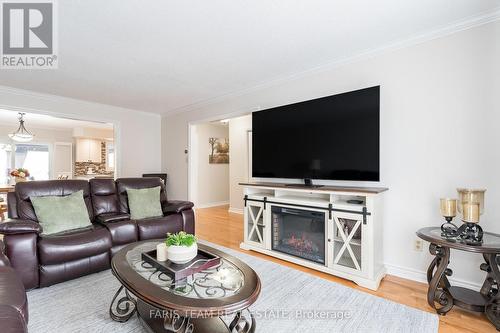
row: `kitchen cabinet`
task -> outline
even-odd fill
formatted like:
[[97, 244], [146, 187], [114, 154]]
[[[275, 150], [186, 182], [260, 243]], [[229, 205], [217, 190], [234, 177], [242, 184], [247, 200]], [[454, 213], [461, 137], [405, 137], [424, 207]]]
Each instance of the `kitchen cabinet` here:
[[101, 141], [94, 139], [87, 139], [79, 138], [76, 142], [76, 162], [89, 162], [100, 163], [102, 162], [101, 155]]

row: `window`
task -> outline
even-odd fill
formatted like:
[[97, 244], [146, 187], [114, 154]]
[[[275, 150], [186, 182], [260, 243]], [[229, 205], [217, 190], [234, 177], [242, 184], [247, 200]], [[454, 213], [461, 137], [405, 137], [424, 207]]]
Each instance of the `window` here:
[[50, 179], [50, 169], [49, 146], [45, 144], [4, 144], [0, 143], [0, 184], [9, 184], [12, 180], [10, 175], [10, 171], [15, 168], [25, 168], [29, 170], [30, 174], [29, 180], [46, 180]]
[[49, 164], [49, 149], [48, 145], [36, 144], [15, 144], [15, 168], [24, 168], [29, 170], [30, 174], [30, 179], [35, 180], [48, 180], [50, 175]]
[[115, 158], [114, 143], [110, 142], [106, 142], [106, 169], [109, 171], [113, 171], [115, 167]]

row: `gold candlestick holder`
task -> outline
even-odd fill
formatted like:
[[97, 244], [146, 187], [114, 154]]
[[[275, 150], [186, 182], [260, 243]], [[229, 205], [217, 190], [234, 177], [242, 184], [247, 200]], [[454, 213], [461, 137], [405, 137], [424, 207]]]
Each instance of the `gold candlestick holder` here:
[[[484, 211], [484, 194], [486, 190], [482, 189], [471, 189], [457, 188], [458, 199], [454, 199], [446, 198], [440, 199], [440, 207], [441, 215], [445, 218], [446, 222], [441, 225], [441, 236], [446, 239], [452, 241], [459, 241], [471, 245], [481, 245], [483, 238], [483, 231], [479, 224], [480, 216]], [[457, 209], [461, 216], [463, 224], [459, 227], [452, 222], [453, 218], [457, 216]]]
[[462, 241], [470, 245], [481, 245], [483, 238], [483, 229], [479, 226], [480, 216], [484, 211], [484, 201], [485, 189], [469, 189], [459, 188], [457, 191], [459, 196], [458, 203], [458, 209], [462, 216], [462, 220], [464, 223], [458, 230]]
[[446, 239], [451, 240], [455, 240], [458, 234], [458, 228], [452, 221], [455, 216], [456, 216], [457, 212], [457, 204], [458, 200], [449, 198], [441, 198], [440, 201], [440, 209], [441, 215], [445, 218], [446, 222], [441, 225], [441, 236]]

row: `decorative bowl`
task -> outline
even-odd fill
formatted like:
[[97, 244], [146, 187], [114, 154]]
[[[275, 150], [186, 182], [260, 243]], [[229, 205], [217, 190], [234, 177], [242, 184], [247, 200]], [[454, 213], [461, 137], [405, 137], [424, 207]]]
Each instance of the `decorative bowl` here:
[[167, 259], [177, 264], [183, 264], [187, 263], [196, 257], [198, 253], [197, 243], [195, 243], [189, 247], [185, 246], [181, 246], [173, 245], [167, 247]]

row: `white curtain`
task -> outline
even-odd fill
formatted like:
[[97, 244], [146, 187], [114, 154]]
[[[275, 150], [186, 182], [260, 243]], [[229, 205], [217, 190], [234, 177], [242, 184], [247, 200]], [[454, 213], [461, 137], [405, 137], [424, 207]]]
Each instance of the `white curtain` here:
[[26, 169], [30, 172], [30, 177], [33, 177], [34, 180], [49, 180], [49, 153], [46, 151], [28, 151], [24, 160], [22, 167]]
[[0, 144], [0, 184], [4, 184], [2, 185], [8, 184], [9, 180], [9, 176], [11, 153], [11, 146], [7, 145]]

